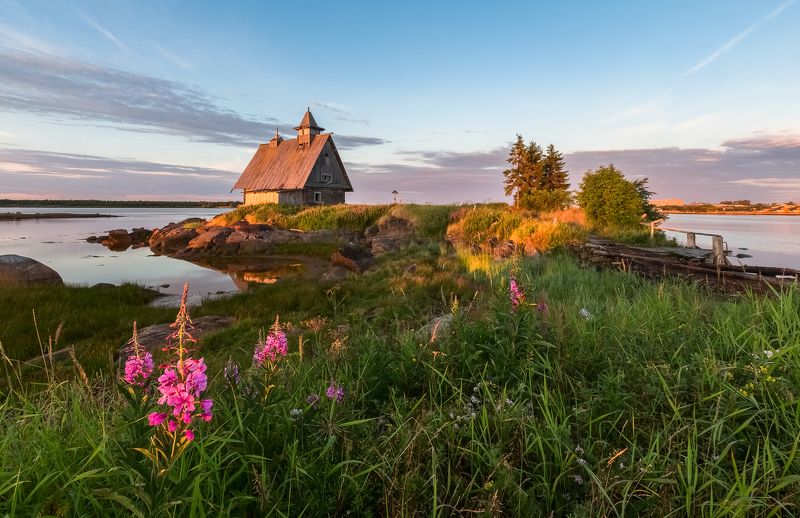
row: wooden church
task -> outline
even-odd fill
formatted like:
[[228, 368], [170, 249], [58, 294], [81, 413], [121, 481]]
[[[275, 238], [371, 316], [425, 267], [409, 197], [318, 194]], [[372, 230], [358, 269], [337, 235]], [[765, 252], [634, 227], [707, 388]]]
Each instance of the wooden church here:
[[344, 166], [333, 140], [333, 133], [323, 133], [324, 129], [319, 126], [308, 109], [299, 125], [293, 129], [297, 131], [297, 138], [285, 140], [278, 133], [267, 143], [261, 144], [235, 185], [233, 189], [243, 189], [244, 205], [271, 203], [294, 205], [334, 204], [345, 202], [345, 193], [353, 191]]

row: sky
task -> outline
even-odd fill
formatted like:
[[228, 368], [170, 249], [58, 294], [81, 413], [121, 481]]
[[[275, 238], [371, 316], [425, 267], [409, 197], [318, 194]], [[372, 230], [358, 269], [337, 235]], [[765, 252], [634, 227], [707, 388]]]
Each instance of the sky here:
[[405, 202], [476, 202], [504, 199], [502, 179], [510, 144], [518, 134], [543, 146], [553, 143], [565, 156], [574, 189], [586, 171], [612, 162], [630, 178], [648, 177], [655, 197], [702, 201], [749, 199], [756, 201], [800, 200], [800, 0], [777, 0], [493, 2], [478, 1], [402, 2], [328, 2], [78, 1], [0, 0], [0, 198], [230, 199], [242, 196], [231, 188], [260, 143], [268, 141], [276, 129], [289, 138], [307, 107], [334, 137], [354, 188], [347, 202], [390, 202], [394, 189]]

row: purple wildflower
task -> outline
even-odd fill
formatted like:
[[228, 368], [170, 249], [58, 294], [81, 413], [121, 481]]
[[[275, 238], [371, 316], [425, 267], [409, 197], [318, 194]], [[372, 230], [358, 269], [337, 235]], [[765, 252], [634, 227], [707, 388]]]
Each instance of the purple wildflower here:
[[536, 305], [535, 307], [538, 312], [544, 315], [547, 315], [549, 308], [547, 304], [544, 300], [540, 300]]
[[226, 364], [224, 370], [224, 375], [227, 380], [233, 385], [238, 385], [240, 380], [239, 371], [239, 365], [235, 361], [229, 360]]
[[326, 395], [329, 399], [333, 400], [339, 404], [344, 398], [345, 394], [344, 387], [332, 381], [326, 391]]
[[306, 398], [306, 402], [312, 407], [316, 407], [320, 400], [320, 396], [316, 393], [312, 393]]
[[510, 276], [509, 281], [509, 292], [512, 308], [512, 309], [516, 309], [524, 300], [525, 296], [519, 287], [517, 282], [514, 276]]

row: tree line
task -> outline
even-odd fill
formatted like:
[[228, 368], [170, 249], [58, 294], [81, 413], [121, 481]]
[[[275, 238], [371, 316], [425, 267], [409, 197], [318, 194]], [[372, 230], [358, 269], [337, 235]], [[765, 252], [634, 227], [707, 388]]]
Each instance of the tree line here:
[[503, 171], [505, 194], [513, 197], [514, 206], [525, 210], [550, 211], [564, 209], [576, 202], [586, 213], [587, 218], [595, 227], [615, 229], [631, 228], [637, 226], [640, 221], [661, 219], [665, 216], [650, 202], [654, 193], [648, 189], [648, 177], [629, 180], [613, 164], [601, 166], [585, 173], [577, 192], [571, 193], [568, 172], [563, 156], [552, 143], [544, 150], [533, 140], [527, 144], [520, 134], [512, 146], [507, 161], [510, 167]]

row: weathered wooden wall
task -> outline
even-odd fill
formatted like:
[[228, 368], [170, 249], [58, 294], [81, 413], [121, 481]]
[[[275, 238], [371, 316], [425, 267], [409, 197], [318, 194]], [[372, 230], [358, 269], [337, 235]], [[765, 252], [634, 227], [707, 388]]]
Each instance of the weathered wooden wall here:
[[243, 205], [249, 205], [271, 203], [279, 203], [279, 193], [276, 191], [245, 191]]
[[[340, 189], [325, 187], [320, 188], [312, 188], [304, 189], [303, 193], [304, 203], [309, 205], [320, 204], [341, 204], [345, 203], [345, 190]], [[321, 192], [322, 202], [314, 202], [314, 192]]]
[[[340, 163], [336, 158], [335, 153], [329, 140], [321, 152], [309, 176], [306, 187], [310, 189], [318, 187], [333, 188], [340, 188], [345, 189], [347, 185], [344, 180], [344, 173]], [[325, 181], [325, 175], [329, 175], [330, 179]]]
[[[291, 205], [298, 205], [305, 204], [309, 205], [326, 204], [341, 204], [345, 203], [345, 191], [339, 187], [339, 189], [325, 186], [292, 191], [245, 191], [243, 205], [265, 204], [268, 203]], [[321, 194], [321, 202], [315, 202], [314, 197], [315, 191]]]

